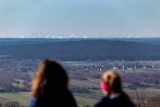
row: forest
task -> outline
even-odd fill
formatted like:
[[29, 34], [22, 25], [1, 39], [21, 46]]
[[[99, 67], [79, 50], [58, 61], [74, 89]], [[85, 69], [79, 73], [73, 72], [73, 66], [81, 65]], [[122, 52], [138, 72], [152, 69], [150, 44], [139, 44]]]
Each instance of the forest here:
[[0, 55], [9, 55], [16, 58], [21, 59], [30, 59], [28, 58], [35, 59], [44, 59], [48, 58], [52, 59], [56, 59], [64, 61], [81, 61], [90, 60], [94, 61], [105, 60], [156, 60], [160, 59], [160, 47], [158, 42], [155, 42], [155, 39], [151, 40], [146, 40], [146, 42], [139, 40], [138, 42], [138, 39], [134, 41], [131, 39], [130, 41], [125, 39], [103, 39], [75, 39], [67, 40], [63, 39], [57, 40], [33, 39], [29, 39], [28, 41], [24, 39], [20, 40], [12, 39], [14, 40], [4, 40], [2, 41], [0, 47]]

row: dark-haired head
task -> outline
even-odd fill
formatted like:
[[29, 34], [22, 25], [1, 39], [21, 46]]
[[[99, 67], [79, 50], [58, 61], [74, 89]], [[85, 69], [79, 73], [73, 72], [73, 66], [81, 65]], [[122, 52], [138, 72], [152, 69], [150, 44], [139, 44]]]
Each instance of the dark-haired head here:
[[44, 95], [47, 95], [52, 94], [55, 90], [56, 92], [58, 91], [67, 90], [68, 86], [68, 78], [67, 74], [65, 70], [58, 62], [50, 60], [46, 60], [41, 63], [40, 63], [38, 68], [35, 74], [35, 76], [32, 83], [32, 96], [33, 96], [37, 98]]

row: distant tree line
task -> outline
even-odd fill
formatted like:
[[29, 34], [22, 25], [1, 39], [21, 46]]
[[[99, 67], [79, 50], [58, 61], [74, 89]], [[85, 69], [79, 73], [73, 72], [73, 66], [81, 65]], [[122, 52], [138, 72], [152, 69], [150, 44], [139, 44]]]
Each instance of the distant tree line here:
[[143, 43], [137, 42], [126, 41], [122, 41], [96, 40], [80, 40], [78, 41], [66, 41], [46, 42], [42, 42], [34, 44], [16, 44], [12, 46], [10, 45], [4, 45], [0, 46], [0, 54], [3, 55], [9, 55], [13, 56], [17, 58], [26, 59], [30, 58], [35, 59], [39, 58], [43, 59], [48, 58], [52, 58], [61, 60], [66, 61], [72, 61], [97, 60], [104, 60], [108, 59], [113, 60], [155, 60], [160, 59], [160, 44]]

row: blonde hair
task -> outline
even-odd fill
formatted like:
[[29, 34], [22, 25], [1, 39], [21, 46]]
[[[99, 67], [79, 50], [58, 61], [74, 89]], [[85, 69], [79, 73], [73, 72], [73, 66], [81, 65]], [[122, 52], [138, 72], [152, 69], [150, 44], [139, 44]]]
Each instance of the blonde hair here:
[[101, 80], [107, 84], [108, 86], [109, 84], [109, 87], [113, 90], [111, 91], [118, 92], [122, 92], [121, 83], [121, 79], [117, 71], [110, 69], [112, 70], [108, 70], [103, 73], [101, 77]]
[[40, 88], [41, 88], [40, 85], [41, 84], [43, 80], [44, 70], [45, 64], [43, 63], [41, 63], [38, 68], [35, 74], [34, 78], [32, 82], [32, 96], [37, 97], [38, 97], [38, 93], [43, 93], [39, 91], [41, 91]]

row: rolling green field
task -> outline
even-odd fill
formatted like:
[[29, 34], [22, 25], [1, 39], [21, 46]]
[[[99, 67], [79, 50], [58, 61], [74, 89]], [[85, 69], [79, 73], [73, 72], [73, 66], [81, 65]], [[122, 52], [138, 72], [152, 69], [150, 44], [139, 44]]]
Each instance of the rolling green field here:
[[[90, 105], [91, 107], [95, 105], [94, 104], [100, 100], [100, 95], [101, 97], [100, 91], [95, 92], [97, 91], [94, 92], [96, 93], [86, 94], [74, 94], [74, 96], [77, 102], [79, 107], [82, 107], [86, 105]], [[0, 92], [0, 98], [6, 98], [4, 99], [8, 100], [6, 99], [20, 102], [21, 106], [22, 105], [28, 106], [29, 102], [30, 92], [18, 93], [8, 93]], [[160, 95], [160, 90], [156, 89], [148, 89], [144, 92], [147, 94], [156, 93], [158, 95]], [[143, 93], [143, 90], [138, 90], [138, 91]]]
[[[21, 105], [28, 106], [29, 102], [29, 98], [30, 96], [28, 92], [28, 94], [24, 93], [2, 93], [1, 91], [0, 96], [0, 97], [5, 98], [7, 100], [9, 100], [18, 101]], [[83, 107], [85, 105], [89, 105], [93, 106], [98, 100], [94, 98], [91, 98], [91, 96], [84, 95], [74, 94], [74, 96], [79, 106], [79, 107]]]
[[[99, 90], [90, 89], [90, 92], [92, 93], [75, 93], [73, 94], [79, 106], [80, 107], [84, 107], [82, 106], [88, 105], [92, 106], [99, 100], [102, 95], [101, 91]], [[0, 97], [10, 100], [12, 100], [20, 102], [21, 105], [23, 105], [27, 106], [29, 104], [30, 92], [24, 92], [16, 93], [12, 93], [0, 92]], [[87, 80], [71, 80], [70, 84], [76, 85], [79, 86], [86, 88], [97, 87], [99, 87], [98, 80], [88, 79], [90, 80], [85, 81]]]
[[[73, 94], [77, 102], [79, 107], [84, 107], [84, 106], [88, 105], [92, 107], [95, 105], [93, 104], [96, 104], [101, 98], [103, 96], [100, 89], [93, 89], [92, 88], [91, 93], [75, 93]], [[4, 98], [10, 100], [12, 100], [20, 102], [21, 105], [28, 106], [29, 102], [30, 94], [30, 92], [26, 92], [14, 93], [10, 93], [0, 92], [0, 98]], [[160, 95], [160, 89], [149, 89], [149, 88], [144, 90], [140, 89], [136, 90], [141, 93], [145, 93], [146, 95], [149, 94]], [[130, 90], [125, 90], [125, 91], [130, 93], [134, 93], [136, 91]], [[80, 85], [81, 83], [84, 84], [83, 82], [79, 81], [78, 84]], [[89, 85], [85, 85], [88, 87], [89, 87]], [[75, 83], [75, 81], [72, 82]], [[83, 85], [84, 87], [86, 86], [84, 85]], [[77, 85], [77, 82], [76, 83]]]
[[8, 93], [0, 92], [0, 97], [5, 98], [10, 100], [17, 101], [22, 105], [23, 105], [27, 106], [29, 102], [29, 95], [25, 95], [21, 93]]

